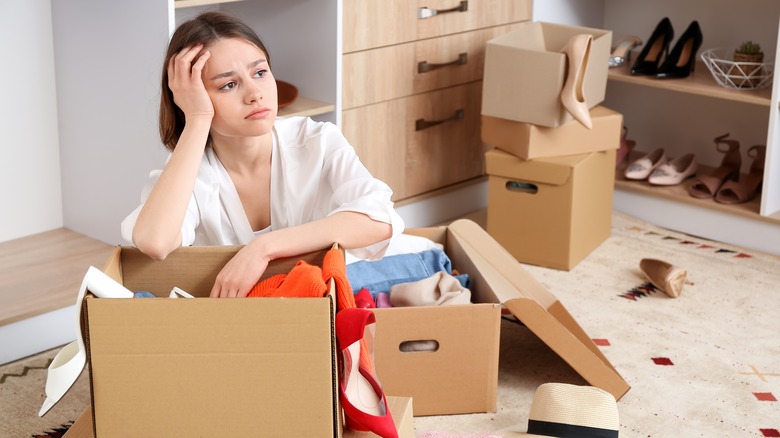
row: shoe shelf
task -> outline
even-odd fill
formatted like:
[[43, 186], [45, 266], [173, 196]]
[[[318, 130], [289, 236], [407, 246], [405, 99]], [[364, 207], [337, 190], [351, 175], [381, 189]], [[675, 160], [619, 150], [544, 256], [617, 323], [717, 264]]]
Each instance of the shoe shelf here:
[[[780, 212], [772, 215], [766, 216], [760, 214], [761, 193], [757, 194], [755, 198], [746, 203], [738, 204], [721, 204], [712, 199], [701, 199], [690, 196], [689, 189], [697, 178], [689, 178], [680, 184], [671, 186], [659, 186], [650, 184], [647, 180], [627, 180], [624, 175], [624, 166], [615, 173], [615, 188], [636, 193], [642, 195], [656, 197], [679, 202], [705, 209], [713, 210], [774, 224], [780, 224]], [[715, 167], [700, 165], [696, 175], [707, 175], [713, 171]], [[630, 160], [638, 158], [644, 154], [635, 152], [631, 154]]]
[[751, 89], [731, 89], [720, 86], [712, 76], [704, 62], [697, 62], [696, 68], [691, 76], [681, 79], [660, 79], [650, 76], [634, 76], [630, 74], [630, 64], [619, 68], [613, 68], [609, 70], [609, 80], [674, 91], [711, 97], [721, 99], [765, 106], [769, 107], [771, 103], [772, 86], [757, 90]]
[[298, 97], [293, 103], [279, 110], [278, 115], [283, 117], [300, 116], [314, 116], [330, 112], [335, 111], [335, 105], [315, 100], [302, 97]]

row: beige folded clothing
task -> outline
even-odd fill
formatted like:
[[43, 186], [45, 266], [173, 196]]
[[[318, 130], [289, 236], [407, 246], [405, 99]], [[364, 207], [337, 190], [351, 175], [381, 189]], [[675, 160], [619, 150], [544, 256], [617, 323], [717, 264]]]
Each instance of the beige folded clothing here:
[[457, 279], [443, 271], [441, 271], [425, 279], [413, 282], [396, 284], [391, 287], [390, 292], [390, 298], [391, 304], [395, 307], [422, 306], [455, 305], [458, 304], [471, 304], [471, 294], [469, 289], [463, 287]]

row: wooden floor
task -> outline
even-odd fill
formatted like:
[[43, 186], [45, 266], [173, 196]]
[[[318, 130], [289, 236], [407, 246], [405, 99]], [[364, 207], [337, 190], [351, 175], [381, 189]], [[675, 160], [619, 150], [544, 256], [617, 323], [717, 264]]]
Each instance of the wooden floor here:
[[61, 228], [0, 243], [0, 326], [66, 307], [75, 304], [78, 289], [89, 266], [92, 265], [102, 269], [113, 247], [110, 245], [65, 228]]

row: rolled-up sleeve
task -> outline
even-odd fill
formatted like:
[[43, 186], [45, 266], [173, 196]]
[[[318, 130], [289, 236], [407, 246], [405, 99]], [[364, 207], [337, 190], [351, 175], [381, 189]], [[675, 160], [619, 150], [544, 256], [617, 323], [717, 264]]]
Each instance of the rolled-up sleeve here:
[[[123, 239], [128, 243], [134, 245], [133, 237], [133, 233], [139, 214], [161, 174], [162, 170], [155, 170], [150, 173], [149, 178], [142, 191], [141, 200], [141, 204], [128, 215], [121, 223], [121, 234]], [[195, 228], [198, 226], [199, 218], [196, 201], [193, 193], [190, 199], [181, 229], [182, 246], [187, 246], [192, 245], [195, 240]]]
[[[395, 210], [391, 198], [393, 193], [391, 188], [384, 182], [372, 176], [359, 159], [353, 148], [340, 133], [340, 132], [330, 132], [326, 141], [337, 144], [325, 158], [325, 176], [332, 189], [331, 206], [331, 214], [346, 211], [356, 212], [364, 214], [376, 221], [383, 222], [391, 225], [393, 237], [402, 233], [404, 229], [404, 222]], [[349, 250], [352, 256], [370, 260], [378, 259], [383, 256], [389, 244], [391, 238], [367, 247]]]

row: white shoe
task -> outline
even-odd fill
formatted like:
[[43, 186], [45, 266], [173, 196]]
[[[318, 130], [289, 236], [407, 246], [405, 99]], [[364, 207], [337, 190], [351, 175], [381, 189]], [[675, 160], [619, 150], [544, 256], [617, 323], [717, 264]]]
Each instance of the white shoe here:
[[650, 175], [648, 179], [649, 183], [656, 185], [675, 185], [679, 184], [687, 178], [695, 176], [698, 169], [698, 165], [694, 158], [694, 154], [689, 153], [675, 159], [667, 163], [659, 165]]
[[77, 312], [76, 318], [77, 338], [59, 351], [49, 366], [47, 372], [47, 378], [45, 386], [45, 393], [46, 397], [39, 412], [39, 416], [42, 416], [56, 404], [75, 382], [83, 370], [86, 364], [86, 353], [80, 321], [80, 314], [84, 297], [88, 291], [99, 298], [133, 298], [133, 293], [97, 268], [90, 266], [83, 280], [77, 296], [75, 308]]
[[627, 179], [638, 180], [644, 180], [659, 166], [668, 162], [668, 158], [663, 148], [659, 148], [645, 155], [631, 163], [625, 171], [625, 176]]

